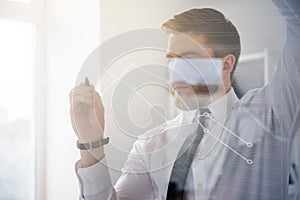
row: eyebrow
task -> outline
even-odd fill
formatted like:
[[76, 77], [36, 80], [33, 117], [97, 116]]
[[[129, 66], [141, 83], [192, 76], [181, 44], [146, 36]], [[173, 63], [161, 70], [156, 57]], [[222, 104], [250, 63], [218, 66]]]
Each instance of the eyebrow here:
[[171, 52], [166, 54], [166, 57], [167, 59], [172, 58], [180, 58], [184, 57], [188, 55], [199, 55], [197, 52], [189, 51], [185, 52], [184, 52], [179, 55], [177, 54], [171, 53]]

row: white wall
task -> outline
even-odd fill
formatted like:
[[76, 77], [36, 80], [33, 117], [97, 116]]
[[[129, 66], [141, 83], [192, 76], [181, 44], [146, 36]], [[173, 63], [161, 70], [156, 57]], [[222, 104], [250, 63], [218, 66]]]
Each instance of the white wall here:
[[78, 0], [48, 0], [46, 7], [46, 53], [47, 75], [46, 86], [47, 84], [47, 130], [45, 139], [46, 143], [46, 199], [52, 200], [57, 199], [78, 199], [78, 191], [77, 180], [74, 171], [74, 162], [80, 157], [75, 145], [76, 139], [75, 135], [72, 131], [69, 119], [69, 112], [68, 93], [74, 85], [77, 73], [88, 54], [99, 44], [99, 23], [99, 1], [95, 0], [84, 1]]

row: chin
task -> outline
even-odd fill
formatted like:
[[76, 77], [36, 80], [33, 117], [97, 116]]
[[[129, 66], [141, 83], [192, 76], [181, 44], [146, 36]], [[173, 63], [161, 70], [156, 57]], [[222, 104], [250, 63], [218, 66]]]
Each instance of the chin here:
[[173, 87], [171, 91], [171, 92], [175, 106], [180, 109], [186, 111], [192, 110], [199, 109], [208, 105], [209, 105], [212, 100], [212, 95], [215, 94], [218, 90], [220, 86], [218, 85], [193, 85], [182, 87], [177, 87], [177, 89], [175, 84], [175, 88]]
[[192, 110], [199, 109], [208, 105], [211, 99], [210, 95], [179, 95], [181, 94], [177, 95], [179, 96], [173, 95], [173, 99], [175, 106], [179, 109], [184, 111], [188, 111]]

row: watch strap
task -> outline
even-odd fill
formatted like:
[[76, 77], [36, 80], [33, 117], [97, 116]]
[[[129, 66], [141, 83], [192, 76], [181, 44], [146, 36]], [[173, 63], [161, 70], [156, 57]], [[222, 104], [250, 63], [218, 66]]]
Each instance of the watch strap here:
[[78, 139], [77, 141], [77, 148], [81, 150], [85, 150], [98, 148], [104, 145], [109, 143], [109, 137], [105, 137], [107, 138], [100, 139], [92, 142], [84, 143], [79, 143]]

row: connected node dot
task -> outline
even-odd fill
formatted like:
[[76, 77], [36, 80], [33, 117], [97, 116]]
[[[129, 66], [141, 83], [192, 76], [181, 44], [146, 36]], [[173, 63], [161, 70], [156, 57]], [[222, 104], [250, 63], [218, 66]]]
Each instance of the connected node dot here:
[[210, 116], [209, 115], [209, 113], [205, 112], [204, 115], [206, 117]]
[[253, 147], [253, 144], [251, 143], [247, 143], [248, 148], [249, 147]]
[[204, 133], [208, 133], [209, 131], [209, 130], [205, 128], [204, 130], [203, 128]]
[[253, 160], [249, 159], [248, 158], [247, 162], [249, 165], [253, 164]]

